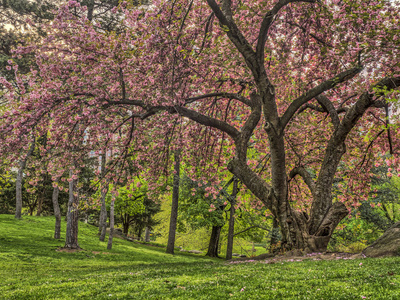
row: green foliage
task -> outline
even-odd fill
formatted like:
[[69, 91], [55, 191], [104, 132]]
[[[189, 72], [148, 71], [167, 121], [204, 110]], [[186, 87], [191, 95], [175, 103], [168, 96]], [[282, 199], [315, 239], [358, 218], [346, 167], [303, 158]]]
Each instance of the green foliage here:
[[85, 251], [70, 253], [54, 251], [64, 243], [52, 238], [53, 218], [45, 217], [26, 217], [22, 220], [14, 220], [13, 216], [0, 215], [0, 229], [3, 233], [0, 238], [0, 292], [2, 299], [155, 299], [345, 299], [400, 299], [400, 257], [393, 258], [350, 260], [287, 262], [268, 264], [262, 262], [232, 263], [186, 254], [167, 255], [162, 248], [141, 245], [115, 238], [113, 249], [106, 252], [106, 242], [98, 242], [96, 227], [80, 223], [80, 244]]
[[225, 223], [223, 212], [227, 204], [226, 200], [221, 194], [214, 198], [207, 191], [211, 184], [201, 185], [186, 176], [182, 176], [180, 184], [180, 190], [179, 211], [178, 216], [181, 221], [186, 221], [188, 225], [195, 229], [202, 228], [200, 227], [223, 226]]
[[[132, 183], [129, 188], [125, 186], [118, 188], [117, 195], [113, 195], [112, 193], [108, 193], [106, 197], [106, 202], [109, 206], [112, 200], [116, 201], [115, 202], [115, 207], [114, 207], [116, 215], [124, 214], [133, 215], [138, 214], [144, 212], [145, 208], [143, 203], [145, 195], [141, 190], [137, 191], [134, 188]], [[112, 190], [112, 185], [110, 185], [110, 190]]]

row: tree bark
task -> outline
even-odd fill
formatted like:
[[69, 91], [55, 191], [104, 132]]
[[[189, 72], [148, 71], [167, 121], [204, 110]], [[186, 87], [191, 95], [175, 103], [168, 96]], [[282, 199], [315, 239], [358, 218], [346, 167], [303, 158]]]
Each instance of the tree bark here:
[[172, 199], [171, 212], [169, 232], [168, 241], [166, 252], [170, 254], [174, 254], [174, 249], [176, 232], [177, 222], [178, 208], [179, 194], [180, 172], [180, 150], [176, 150], [174, 154], [175, 160], [174, 174], [173, 187]]
[[218, 249], [220, 234], [222, 226], [213, 226], [209, 243], [208, 252], [207, 250], [206, 256], [213, 257], [219, 257], [218, 254]]
[[279, 241], [280, 243], [280, 235], [279, 224], [275, 217], [273, 217], [273, 224], [271, 232], [270, 247], [269, 251], [272, 253], [279, 249], [277, 247]]
[[38, 192], [38, 206], [36, 216], [41, 216], [43, 203], [44, 191], [44, 186], [43, 189], [39, 194]]
[[99, 232], [100, 234], [99, 239], [100, 241], [104, 241], [105, 239], [107, 224], [107, 212], [105, 199], [108, 191], [108, 185], [107, 187], [107, 191], [103, 191], [102, 189], [101, 196], [101, 211], [99, 223]]
[[71, 180], [69, 183], [69, 196], [67, 216], [67, 222], [66, 237], [65, 248], [74, 249], [80, 249], [78, 242], [78, 228], [79, 212], [78, 210], [79, 200], [77, 188], [78, 179], [72, 179], [73, 174], [70, 170], [70, 176]]
[[110, 229], [108, 242], [107, 247], [108, 250], [111, 250], [112, 248], [113, 237], [114, 229], [114, 207], [115, 199], [113, 199], [111, 200], [110, 211]]
[[34, 150], [35, 146], [35, 138], [32, 142], [29, 150], [25, 157], [26, 158], [21, 159], [19, 163], [19, 168], [17, 173], [16, 184], [16, 207], [15, 218], [17, 219], [21, 219], [22, 211], [22, 190], [23, 172], [26, 166], [27, 161], [28, 159], [32, 154]]
[[[108, 191], [108, 184], [106, 184], [106, 189], [104, 190], [105, 187], [101, 186], [101, 209], [99, 221], [99, 240], [104, 242], [105, 238], [107, 225], [107, 212], [105, 199]], [[104, 180], [105, 173], [106, 159], [106, 151], [104, 152], [101, 158], [101, 171], [102, 179]]]
[[146, 225], [145, 232], [145, 242], [150, 242], [150, 228], [147, 226]]
[[234, 179], [233, 184], [233, 190], [232, 192], [230, 204], [231, 204], [230, 211], [229, 227], [228, 231], [227, 244], [226, 259], [228, 260], [232, 259], [233, 245], [234, 233], [235, 213], [235, 209], [237, 190], [237, 186], [238, 182], [237, 179]]
[[126, 214], [122, 216], [123, 224], [123, 233], [126, 235], [128, 235], [130, 223], [130, 216]]
[[55, 220], [55, 227], [54, 238], [56, 239], [60, 239], [61, 223], [61, 215], [60, 208], [58, 200], [59, 196], [59, 188], [54, 186], [52, 198], [54, 212]]

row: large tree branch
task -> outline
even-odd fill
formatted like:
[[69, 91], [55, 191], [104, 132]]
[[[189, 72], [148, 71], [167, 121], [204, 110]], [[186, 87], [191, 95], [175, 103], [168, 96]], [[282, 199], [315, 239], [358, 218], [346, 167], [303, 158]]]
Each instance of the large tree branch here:
[[121, 101], [107, 101], [109, 105], [126, 105], [140, 107], [145, 111], [137, 113], [131, 115], [138, 118], [143, 120], [148, 118], [162, 111], [166, 111], [171, 114], [175, 114], [178, 113], [183, 116], [188, 118], [200, 124], [218, 129], [226, 133], [230, 136], [236, 141], [239, 136], [239, 132], [237, 129], [225, 122], [199, 113], [195, 111], [182, 106], [173, 106], [163, 105], [153, 106], [145, 105], [143, 101], [137, 100], [125, 100]]
[[257, 198], [261, 200], [266, 207], [276, 214], [276, 210], [272, 207], [276, 206], [276, 203], [274, 203], [274, 193], [272, 188], [259, 176], [253, 171], [250, 168], [246, 163], [241, 161], [238, 159], [234, 159], [228, 163], [228, 170], [236, 176]]
[[284, 129], [289, 122], [293, 116], [301, 106], [324, 92], [333, 88], [337, 84], [348, 80], [352, 78], [363, 69], [358, 66], [340, 73], [334, 77], [320, 84], [316, 87], [309, 90], [305, 93], [293, 101], [289, 106], [281, 118], [282, 129]]
[[350, 107], [339, 126], [334, 132], [328, 143], [323, 161], [316, 184], [315, 200], [311, 208], [311, 216], [310, 233], [314, 233], [319, 229], [328, 208], [332, 207], [332, 199], [331, 190], [333, 181], [337, 168], [342, 156], [346, 150], [345, 140], [358, 121], [364, 114], [366, 110], [375, 104], [374, 97], [384, 95], [384, 91], [391, 90], [400, 87], [400, 77], [394, 77], [392, 78], [386, 78], [377, 83], [373, 88], [373, 94], [367, 91], [362, 94], [354, 105]]
[[224, 132], [225, 132], [235, 140], [239, 137], [239, 131], [235, 128], [227, 123], [217, 119], [207, 116], [206, 116], [195, 111], [181, 106], [176, 106], [172, 109], [175, 109], [179, 114], [188, 118], [200, 124], [218, 129]]
[[185, 100], [185, 104], [189, 104], [195, 102], [195, 101], [205, 99], [205, 98], [218, 97], [229, 99], [234, 99], [239, 101], [248, 106], [252, 106], [252, 101], [245, 97], [241, 95], [233, 93], [219, 92], [214, 92], [216, 93], [211, 93], [192, 97]]
[[389, 91], [400, 87], [400, 76], [398, 77], [384, 78], [372, 87], [374, 93], [365, 92], [361, 95], [357, 101], [348, 111], [342, 121], [337, 131], [334, 136], [337, 144], [343, 143], [348, 134], [357, 122], [369, 107], [385, 107], [384, 102], [379, 100], [375, 101], [373, 100], [374, 96], [377, 97], [384, 95], [385, 91]]
[[242, 127], [240, 133], [241, 133], [240, 138], [236, 141], [237, 153], [238, 158], [243, 161], [246, 161], [247, 155], [248, 142], [250, 138], [253, 133], [255, 128], [258, 124], [261, 118], [262, 112], [261, 101], [260, 97], [256, 93], [252, 93], [251, 96], [252, 107], [250, 116], [247, 119], [245, 123]]
[[316, 97], [317, 100], [320, 104], [329, 114], [331, 118], [332, 124], [334, 125], [335, 129], [339, 127], [340, 121], [337, 110], [336, 109], [332, 103], [327, 97], [323, 95], [320, 95]]
[[264, 63], [264, 50], [266, 41], [268, 36], [268, 32], [276, 16], [282, 8], [291, 3], [300, 2], [316, 3], [318, 0], [279, 0], [271, 10], [267, 12], [262, 21], [261, 26], [259, 31], [258, 40], [256, 48], [256, 52], [259, 63]]

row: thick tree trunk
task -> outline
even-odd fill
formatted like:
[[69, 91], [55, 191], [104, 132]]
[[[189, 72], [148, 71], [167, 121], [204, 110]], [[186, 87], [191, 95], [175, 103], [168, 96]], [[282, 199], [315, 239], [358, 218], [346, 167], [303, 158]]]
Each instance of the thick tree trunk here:
[[54, 186], [52, 198], [54, 212], [55, 220], [55, 227], [54, 238], [56, 239], [60, 239], [61, 223], [61, 215], [60, 208], [58, 200], [59, 196], [59, 188]]
[[238, 182], [237, 179], [234, 179], [233, 184], [233, 190], [232, 192], [230, 204], [231, 204], [230, 211], [229, 227], [228, 231], [227, 244], [226, 258], [227, 260], [232, 259], [233, 245], [234, 234], [235, 212], [235, 207], [237, 191], [237, 186]]
[[150, 228], [147, 226], [146, 225], [145, 232], [145, 242], [150, 242]]
[[110, 211], [110, 229], [108, 242], [107, 247], [108, 250], [111, 250], [112, 248], [113, 237], [114, 229], [114, 207], [115, 199], [113, 199], [111, 200]]
[[[72, 179], [69, 183], [69, 196], [67, 216], [66, 240], [65, 244], [65, 248], [74, 249], [79, 249], [78, 238], [78, 226], [79, 212], [78, 210], [79, 200], [77, 188], [78, 179]], [[70, 170], [70, 178], [74, 174]]]
[[174, 254], [174, 249], [176, 232], [177, 222], [178, 209], [179, 193], [180, 170], [180, 150], [176, 150], [174, 154], [175, 160], [174, 174], [173, 187], [172, 199], [171, 212], [169, 232], [168, 241], [166, 252], [170, 254]]
[[273, 217], [273, 224], [271, 232], [270, 247], [269, 251], [272, 253], [277, 251], [278, 247], [278, 241], [279, 243], [281, 239], [280, 234], [279, 224], [275, 217]]
[[28, 159], [32, 154], [35, 147], [35, 140], [33, 140], [31, 144], [30, 148], [24, 159], [21, 159], [19, 163], [19, 168], [17, 173], [16, 184], [16, 207], [15, 218], [17, 219], [21, 219], [22, 209], [22, 190], [23, 172], [26, 166], [27, 161]]
[[206, 256], [213, 257], [218, 257], [218, 250], [220, 234], [222, 226], [213, 226], [209, 243], [208, 252], [207, 250]]

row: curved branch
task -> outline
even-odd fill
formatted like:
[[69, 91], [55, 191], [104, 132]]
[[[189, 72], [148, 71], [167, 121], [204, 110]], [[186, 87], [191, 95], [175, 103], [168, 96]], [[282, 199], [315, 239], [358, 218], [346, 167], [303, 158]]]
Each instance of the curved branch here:
[[308, 171], [302, 166], [297, 166], [299, 167], [295, 167], [290, 173], [288, 178], [293, 179], [296, 175], [300, 175], [309, 188], [312, 194], [314, 194], [315, 190], [315, 183]]
[[339, 124], [340, 124], [340, 120], [338, 116], [338, 113], [336, 109], [332, 103], [327, 97], [323, 95], [320, 95], [316, 97], [317, 100], [321, 105], [329, 114], [331, 118], [332, 124], [334, 125], [335, 129], [338, 128]]

